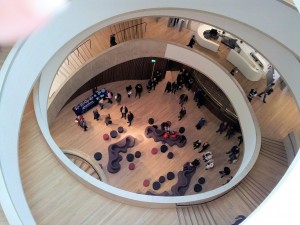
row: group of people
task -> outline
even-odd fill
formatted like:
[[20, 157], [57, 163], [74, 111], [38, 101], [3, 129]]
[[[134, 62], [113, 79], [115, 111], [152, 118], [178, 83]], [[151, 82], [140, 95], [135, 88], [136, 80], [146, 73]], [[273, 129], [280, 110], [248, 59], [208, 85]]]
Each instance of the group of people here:
[[227, 122], [221, 122], [221, 124], [219, 126], [218, 130], [216, 130], [216, 133], [220, 132], [218, 133], [222, 134], [222, 133], [227, 130], [225, 137], [227, 137], [229, 139], [235, 134], [235, 130], [234, 127], [230, 126], [229, 126]]
[[228, 161], [231, 163], [236, 163], [240, 153], [240, 147], [238, 145], [234, 145], [228, 152], [225, 153], [228, 154], [229, 158]]
[[[127, 110], [129, 109], [125, 106], [121, 106], [120, 110], [121, 114], [121, 120], [123, 117], [126, 121], [126, 117], [128, 121], [127, 124], [128, 122], [130, 127], [134, 118], [134, 116], [132, 112]], [[127, 114], [128, 112], [128, 116]]]
[[247, 97], [248, 97], [249, 102], [251, 102], [255, 96], [262, 97], [263, 97], [263, 103], [266, 103], [266, 98], [267, 96], [272, 94], [274, 90], [273, 87], [275, 84], [276, 83], [272, 83], [268, 85], [267, 86], [263, 91], [258, 94], [257, 90], [254, 88], [252, 88], [249, 92]]

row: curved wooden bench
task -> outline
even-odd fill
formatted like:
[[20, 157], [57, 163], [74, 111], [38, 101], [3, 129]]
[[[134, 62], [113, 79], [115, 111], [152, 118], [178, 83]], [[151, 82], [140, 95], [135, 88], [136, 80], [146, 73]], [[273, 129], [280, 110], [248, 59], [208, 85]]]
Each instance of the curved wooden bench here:
[[108, 162], [107, 167], [108, 172], [112, 173], [116, 173], [120, 171], [121, 167], [120, 165], [120, 161], [123, 159], [121, 155], [120, 156], [120, 152], [125, 153], [127, 152], [127, 149], [132, 147], [135, 145], [135, 141], [134, 137], [130, 136], [126, 136], [125, 138], [118, 142], [110, 145], [109, 146], [108, 148], [109, 158]]

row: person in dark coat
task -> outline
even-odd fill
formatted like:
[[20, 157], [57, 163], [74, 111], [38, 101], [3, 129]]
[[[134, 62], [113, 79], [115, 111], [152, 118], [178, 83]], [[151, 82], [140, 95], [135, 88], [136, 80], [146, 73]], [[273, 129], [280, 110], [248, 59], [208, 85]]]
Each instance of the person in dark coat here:
[[167, 82], [165, 89], [164, 93], [165, 92], [170, 93], [172, 88], [171, 82]]
[[128, 86], [126, 86], [126, 89], [127, 93], [129, 99], [132, 93], [132, 86], [130, 85]]
[[179, 103], [181, 106], [182, 107], [184, 103], [186, 103], [188, 100], [188, 96], [185, 94], [181, 94], [183, 95], [180, 95], [179, 101], [180, 99]]
[[198, 130], [202, 128], [207, 122], [205, 118], [203, 116], [195, 126]]
[[136, 92], [135, 97], [135, 99], [138, 95], [140, 99], [141, 95], [141, 94], [143, 90], [142, 84], [137, 84], [135, 87]]
[[117, 45], [116, 41], [115, 34], [112, 34], [110, 37], [110, 47]]
[[228, 137], [229, 140], [235, 133], [235, 131], [233, 127], [229, 127], [228, 131], [227, 132], [225, 137]]
[[178, 86], [176, 82], [174, 81], [171, 86], [171, 90], [172, 88], [171, 92], [175, 94], [178, 89]]
[[112, 124], [112, 122], [110, 114], [108, 114], [105, 118], [105, 123], [107, 127], [109, 124]]
[[127, 124], [128, 122], [130, 127], [131, 125], [131, 124], [134, 118], [134, 116], [130, 110], [127, 117], [128, 121]]
[[126, 106], [122, 106], [120, 109], [121, 115], [121, 120], [123, 117], [126, 121], [126, 116], [128, 112], [128, 108]]
[[228, 126], [227, 122], [222, 122], [219, 127], [217, 131], [216, 132], [216, 133], [220, 132], [221, 135], [228, 127]]
[[116, 102], [119, 104], [121, 103], [121, 101], [122, 97], [120, 93], [117, 93], [115, 97]]
[[97, 109], [96, 108], [93, 112], [94, 118], [94, 120], [97, 120], [98, 122], [100, 115]]
[[249, 92], [247, 97], [248, 97], [249, 102], [251, 102], [254, 97], [257, 96], [257, 91], [255, 89], [251, 89], [250, 92]]
[[193, 35], [188, 44], [187, 47], [193, 48], [194, 44], [196, 43], [195, 36], [196, 35]]
[[272, 87], [276, 84], [274, 83], [269, 84], [265, 89], [265, 90], [258, 94], [259, 98], [260, 97], [263, 95], [263, 102], [266, 103], [265, 99], [266, 101], [266, 96], [269, 95], [274, 91]]
[[87, 131], [87, 127], [88, 129], [85, 119], [82, 119], [80, 122], [80, 126], [85, 130], [83, 131]]
[[185, 107], [182, 107], [179, 113], [179, 117], [178, 115], [179, 121], [186, 115], [186, 111]]
[[199, 153], [200, 153], [208, 149], [210, 145], [208, 142], [204, 142], [202, 146], [201, 152], [200, 150]]

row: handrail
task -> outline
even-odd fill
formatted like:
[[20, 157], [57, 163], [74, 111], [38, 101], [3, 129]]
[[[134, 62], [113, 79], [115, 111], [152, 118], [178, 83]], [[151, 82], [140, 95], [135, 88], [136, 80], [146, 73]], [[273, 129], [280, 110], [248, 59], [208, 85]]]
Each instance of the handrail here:
[[68, 59], [71, 54], [76, 51], [77, 51], [77, 56], [79, 57], [80, 54], [79, 49], [80, 47], [84, 45], [88, 42], [89, 42], [90, 50], [91, 48], [91, 39], [90, 38], [86, 40], [77, 46], [76, 49], [73, 50], [72, 53], [70, 53], [66, 59], [67, 59], [68, 63], [69, 66], [69, 59]]
[[[121, 37], [122, 36], [122, 32], [124, 32], [124, 36], [122, 37], [124, 41], [125, 38], [126, 40], [126, 33], [125, 31], [133, 27], [137, 28], [136, 29], [136, 33], [137, 31], [137, 29], [139, 25], [141, 25], [145, 24], [145, 31], [143, 32], [146, 32], [147, 22], [141, 22], [143, 23], [139, 23], [128, 27], [124, 29], [120, 30], [114, 33], [116, 34], [121, 33]], [[119, 40], [118, 40], [119, 42], [121, 41]], [[111, 27], [110, 28], [111, 30]], [[111, 31], [112, 33], [112, 30]]]
[[76, 150], [66, 149], [62, 149], [62, 151], [66, 156], [69, 155], [77, 157], [89, 164], [95, 171], [99, 177], [99, 180], [103, 182], [107, 183], [107, 180], [103, 170], [102, 170], [100, 166], [94, 162], [93, 163], [93, 159], [87, 154], [83, 152]]

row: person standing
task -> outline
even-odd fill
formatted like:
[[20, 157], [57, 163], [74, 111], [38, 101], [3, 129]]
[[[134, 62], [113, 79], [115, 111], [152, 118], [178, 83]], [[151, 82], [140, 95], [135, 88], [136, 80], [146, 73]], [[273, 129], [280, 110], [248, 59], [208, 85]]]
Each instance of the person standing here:
[[108, 114], [105, 118], [105, 123], [107, 127], [109, 124], [112, 124], [112, 122], [110, 114]]
[[122, 106], [120, 109], [121, 115], [121, 120], [123, 117], [126, 121], [126, 116], [128, 112], [128, 108], [126, 106]]
[[80, 126], [85, 130], [83, 131], [87, 131], [87, 127], [88, 129], [85, 119], [82, 119], [80, 123]]
[[97, 109], [96, 108], [93, 112], [94, 118], [94, 120], [97, 120], [98, 122], [100, 115]]
[[141, 95], [141, 94], [143, 90], [142, 84], [137, 84], [135, 87], [136, 92], [135, 97], [135, 99], [138, 95], [140, 99]]
[[194, 44], [196, 43], [195, 36], [196, 35], [193, 35], [188, 44], [187, 47], [193, 48]]
[[266, 101], [266, 96], [269, 95], [274, 91], [272, 87], [276, 84], [274, 83], [269, 84], [265, 89], [265, 90], [258, 94], [258, 95], [260, 98], [263, 94], [264, 95], [263, 98], [263, 102], [266, 103], [265, 99]]
[[130, 110], [127, 117], [128, 121], [127, 124], [128, 122], [130, 127], [131, 125], [131, 124], [134, 118], [134, 116]]
[[217, 131], [216, 132], [216, 133], [220, 132], [221, 135], [228, 127], [228, 126], [227, 122], [222, 122], [219, 127]]
[[105, 99], [101, 98], [98, 103], [99, 103], [99, 105], [101, 109], [102, 110], [104, 106], [104, 100]]
[[111, 99], [112, 99], [113, 95], [112, 92], [108, 91], [107, 92], [106, 98], [108, 101], [108, 103], [112, 104], [113, 103]]
[[164, 92], [170, 93], [172, 88], [172, 85], [170, 81], [168, 81], [165, 88]]
[[116, 41], [115, 34], [112, 34], [110, 37], [110, 47], [117, 45]]
[[121, 99], [122, 97], [120, 93], [117, 93], [115, 97], [116, 102], [120, 105]]
[[179, 113], [179, 117], [178, 115], [179, 121], [186, 115], [186, 111], [185, 107], [182, 107]]
[[129, 99], [132, 93], [132, 86], [130, 85], [128, 86], [126, 86], [126, 89], [127, 93]]

